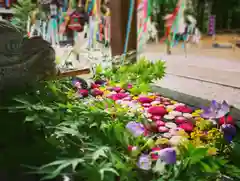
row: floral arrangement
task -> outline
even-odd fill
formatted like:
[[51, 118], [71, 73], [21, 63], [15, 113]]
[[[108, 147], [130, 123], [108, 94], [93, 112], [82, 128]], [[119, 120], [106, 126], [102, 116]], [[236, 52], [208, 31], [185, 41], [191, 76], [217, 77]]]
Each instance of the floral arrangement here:
[[[240, 172], [238, 168], [229, 161], [233, 147], [234, 139], [237, 135], [236, 123], [230, 115], [230, 107], [225, 100], [221, 104], [213, 100], [209, 107], [195, 108], [163, 96], [158, 93], [151, 92], [150, 83], [155, 79], [162, 78], [165, 70], [164, 63], [160, 61], [153, 63], [143, 59], [135, 64], [122, 66], [118, 69], [102, 69], [97, 66], [95, 80], [89, 89], [83, 88], [78, 78], [74, 78], [71, 83], [57, 84], [50, 84], [50, 89], [38, 92], [38, 97], [41, 101], [34, 101], [34, 105], [24, 102], [27, 108], [23, 111], [28, 115], [25, 121], [36, 122], [38, 126], [43, 124], [47, 140], [57, 146], [59, 157], [70, 158], [55, 161], [38, 169], [37, 173], [46, 175], [45, 179], [53, 178], [64, 173], [73, 175], [83, 180], [85, 179], [93, 181], [102, 180], [111, 181], [122, 180], [120, 181], [147, 180], [151, 181], [170, 180], [176, 181], [185, 180], [216, 180], [226, 174], [237, 178]], [[48, 101], [44, 102], [42, 96], [47, 97]], [[51, 91], [51, 97], [48, 96]]]

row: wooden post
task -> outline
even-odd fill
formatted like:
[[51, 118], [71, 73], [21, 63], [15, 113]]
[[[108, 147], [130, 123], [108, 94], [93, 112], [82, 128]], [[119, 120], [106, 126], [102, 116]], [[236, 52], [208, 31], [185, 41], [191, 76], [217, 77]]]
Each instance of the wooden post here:
[[[129, 11], [131, 0], [111, 0], [110, 2], [111, 22], [111, 46], [112, 56], [122, 55], [124, 52], [124, 47], [126, 36], [127, 27], [129, 14]], [[135, 1], [135, 6], [132, 18], [131, 30], [129, 38], [128, 46], [127, 51], [137, 51], [137, 0], [133, 0]], [[132, 61], [136, 61], [136, 59]]]

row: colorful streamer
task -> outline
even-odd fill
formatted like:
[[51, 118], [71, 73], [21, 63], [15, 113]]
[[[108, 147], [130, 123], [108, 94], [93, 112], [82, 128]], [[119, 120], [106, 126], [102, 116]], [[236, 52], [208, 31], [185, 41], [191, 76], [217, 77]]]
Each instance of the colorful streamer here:
[[131, 2], [129, 10], [129, 15], [127, 27], [126, 40], [125, 38], [124, 52], [122, 60], [122, 65], [124, 62], [124, 60], [126, 57], [127, 50], [128, 46], [129, 38], [131, 30], [132, 19], [134, 10], [135, 2], [135, 0], [131, 0]]
[[[184, 7], [185, 9], [184, 4], [185, 6], [184, 1], [182, 1], [180, 8], [179, 8], [177, 16], [175, 20], [171, 29], [172, 33], [173, 31], [173, 36], [172, 41], [170, 46], [173, 47], [173, 46], [175, 42], [174, 42], [177, 32], [177, 31], [179, 28], [179, 22], [181, 21], [179, 21], [182, 15], [181, 13], [183, 13]], [[186, 36], [184, 36], [184, 37], [184, 42], [186, 39], [185, 40]], [[184, 44], [183, 45], [184, 47]]]

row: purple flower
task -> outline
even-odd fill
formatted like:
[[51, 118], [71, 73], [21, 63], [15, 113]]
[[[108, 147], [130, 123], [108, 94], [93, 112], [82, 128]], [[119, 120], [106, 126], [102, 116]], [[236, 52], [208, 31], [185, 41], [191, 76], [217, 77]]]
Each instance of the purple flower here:
[[81, 83], [76, 79], [75, 78], [72, 82], [73, 86], [79, 89], [81, 88]]
[[175, 164], [176, 162], [176, 150], [173, 148], [166, 148], [164, 149], [163, 149], [159, 151], [158, 150], [159, 159], [160, 159], [167, 164]]
[[224, 134], [224, 138], [227, 142], [231, 142], [233, 138], [236, 134], [236, 127], [230, 124], [224, 124], [221, 126], [221, 130], [222, 130]]
[[201, 117], [208, 119], [216, 119], [220, 118], [224, 116], [228, 113], [229, 113], [230, 109], [229, 106], [226, 101], [224, 101], [221, 103], [219, 103], [214, 100], [213, 100], [210, 105], [211, 106], [203, 108], [203, 112], [204, 111], [201, 115]]
[[145, 154], [142, 154], [139, 158], [137, 165], [140, 169], [145, 170], [150, 170], [151, 168], [151, 164], [152, 164], [150, 156]]
[[140, 136], [144, 133], [145, 129], [143, 125], [143, 124], [132, 121], [130, 122], [126, 125], [126, 128], [136, 137]]
[[227, 143], [231, 143], [232, 139], [233, 141], [233, 136], [232, 135], [228, 135], [224, 134], [224, 138]]

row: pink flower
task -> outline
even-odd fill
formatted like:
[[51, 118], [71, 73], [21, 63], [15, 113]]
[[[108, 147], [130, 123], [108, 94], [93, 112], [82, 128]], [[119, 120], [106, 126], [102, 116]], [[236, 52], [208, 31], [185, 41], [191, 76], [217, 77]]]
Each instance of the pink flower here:
[[132, 89], [133, 85], [132, 87], [132, 84], [128, 84], [127, 87], [127, 89]]
[[123, 89], [120, 87], [113, 87], [112, 90], [116, 92], [119, 92]]
[[181, 124], [186, 122], [188, 120], [184, 117], [179, 117], [175, 118], [176, 125], [177, 124]]
[[128, 96], [128, 94], [124, 93], [118, 93], [116, 94], [112, 94], [109, 98], [115, 101], [118, 100], [122, 99]]
[[161, 133], [164, 133], [169, 131], [169, 129], [167, 127], [161, 126], [157, 128], [159, 129], [157, 130]]
[[156, 121], [157, 128], [158, 127], [160, 127], [165, 125], [165, 122], [164, 122], [160, 120]]
[[155, 121], [161, 120], [161, 116], [159, 116], [153, 115], [155, 116], [151, 116], [151, 118], [154, 122]]

